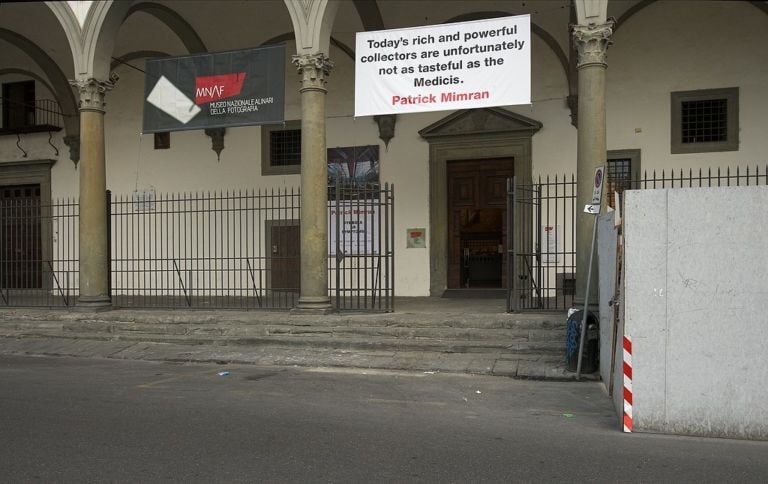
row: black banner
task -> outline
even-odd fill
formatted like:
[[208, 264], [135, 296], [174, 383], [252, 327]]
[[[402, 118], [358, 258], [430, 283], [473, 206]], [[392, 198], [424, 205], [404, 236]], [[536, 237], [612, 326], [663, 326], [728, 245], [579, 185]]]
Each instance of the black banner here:
[[281, 45], [260, 48], [147, 60], [145, 77], [143, 129], [145, 133], [279, 123], [284, 122], [284, 92], [285, 48]]

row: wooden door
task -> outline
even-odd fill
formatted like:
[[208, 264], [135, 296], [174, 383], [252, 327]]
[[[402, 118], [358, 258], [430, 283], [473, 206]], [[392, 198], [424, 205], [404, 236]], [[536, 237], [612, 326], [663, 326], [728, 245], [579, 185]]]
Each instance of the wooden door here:
[[458, 161], [448, 162], [447, 168], [448, 198], [448, 237], [447, 283], [449, 289], [468, 288], [500, 288], [506, 285], [506, 276], [504, 254], [506, 250], [506, 180], [513, 175], [514, 159], [510, 158]]
[[42, 287], [41, 226], [40, 185], [0, 186], [0, 285], [7, 289], [30, 289]]
[[297, 225], [272, 225], [270, 234], [271, 240], [271, 277], [270, 282], [272, 290], [298, 291], [300, 287], [300, 227]]

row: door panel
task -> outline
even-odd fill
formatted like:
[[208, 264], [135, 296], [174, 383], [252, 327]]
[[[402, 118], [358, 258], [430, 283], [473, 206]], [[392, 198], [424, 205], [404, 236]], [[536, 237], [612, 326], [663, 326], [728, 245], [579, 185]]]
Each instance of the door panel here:
[[40, 216], [40, 185], [0, 186], [0, 287], [11, 289], [33, 289], [42, 287], [41, 223]]
[[274, 290], [283, 290], [298, 291], [300, 287], [300, 227], [297, 225], [273, 225], [271, 228], [271, 245], [270, 249], [271, 255], [271, 288]]
[[447, 169], [448, 191], [448, 238], [447, 283], [449, 289], [480, 287], [499, 288], [506, 286], [503, 253], [506, 249], [506, 180], [513, 175], [514, 158], [499, 159], [456, 161], [448, 162]]

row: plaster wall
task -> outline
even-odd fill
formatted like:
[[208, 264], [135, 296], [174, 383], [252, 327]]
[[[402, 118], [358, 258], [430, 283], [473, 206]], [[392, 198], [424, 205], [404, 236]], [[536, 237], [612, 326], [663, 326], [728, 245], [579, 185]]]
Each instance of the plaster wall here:
[[[765, 95], [765, 87], [768, 83], [768, 51], [765, 47], [768, 17], [748, 2], [721, 2], [659, 1], [651, 4], [638, 12], [617, 30], [608, 53], [607, 86], [607, 126], [608, 150], [641, 149], [641, 171], [681, 169], [696, 171], [707, 168], [765, 165], [768, 140], [765, 136], [765, 114], [768, 110], [768, 99]], [[739, 109], [740, 143], [738, 151], [688, 154], [671, 154], [670, 92], [738, 86], [740, 101]]]
[[634, 428], [639, 431], [755, 439], [768, 439], [768, 390], [764, 384], [768, 355], [765, 350], [765, 302], [768, 298], [764, 277], [768, 270], [768, 262], [764, 256], [765, 241], [768, 236], [768, 186], [629, 191], [626, 197], [625, 238], [625, 310], [624, 333], [632, 338], [633, 366]]

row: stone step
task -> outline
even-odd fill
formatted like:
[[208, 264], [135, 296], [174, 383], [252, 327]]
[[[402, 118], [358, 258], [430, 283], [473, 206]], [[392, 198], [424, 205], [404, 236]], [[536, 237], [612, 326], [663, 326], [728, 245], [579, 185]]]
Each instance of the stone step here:
[[320, 316], [294, 314], [289, 312], [261, 311], [244, 312], [240, 311], [221, 311], [189, 310], [167, 311], [131, 311], [117, 310], [100, 313], [88, 313], [58, 310], [39, 310], [0, 311], [0, 324], [17, 324], [36, 321], [47, 322], [134, 323], [155, 324], [201, 324], [274, 325], [330, 327], [352, 326], [357, 327], [398, 327], [419, 328], [424, 327], [494, 329], [554, 329], [566, 327], [566, 316], [560, 313], [530, 314], [514, 314], [498, 313], [473, 315], [445, 313], [427, 313], [337, 314]]
[[6, 331], [1, 335], [5, 337], [44, 337], [83, 340], [118, 341], [137, 341], [180, 344], [192, 346], [199, 345], [241, 346], [286, 348], [293, 347], [305, 348], [407, 351], [425, 351], [449, 353], [501, 353], [510, 355], [515, 354], [535, 354], [556, 356], [564, 353], [565, 342], [504, 340], [498, 341], [487, 340], [469, 341], [405, 338], [391, 338], [381, 337], [373, 338], [318, 336], [287, 336], [283, 335], [263, 336], [225, 336], [209, 334], [157, 334], [135, 333], [83, 332], [47, 332], [43, 330], [18, 330], [15, 335], [10, 331]]
[[[565, 341], [565, 330], [561, 328], [551, 329], [518, 329], [447, 328], [433, 327], [373, 326], [308, 326], [253, 324], [244, 325], [220, 324], [170, 324], [81, 321], [73, 321], [60, 324], [61, 330], [69, 332], [103, 332], [113, 334], [137, 334], [204, 335], [241, 337], [278, 336], [319, 336], [344, 338], [349, 337], [377, 337], [419, 339], [435, 339], [465, 341], [499, 340], [504, 341]], [[17, 329], [31, 329], [35, 327], [33, 323], [27, 322], [16, 326]]]
[[[320, 367], [421, 371], [428, 373], [453, 372], [493, 375], [528, 379], [573, 380], [576, 374], [566, 371], [563, 356], [446, 353], [422, 351], [410, 352], [356, 351], [308, 348], [279, 348], [267, 347], [186, 345], [182, 344], [53, 338], [0, 338], [0, 354], [88, 357], [180, 362], [197, 362], [201, 363]], [[583, 380], [594, 380], [600, 377], [596, 374], [582, 374]]]

